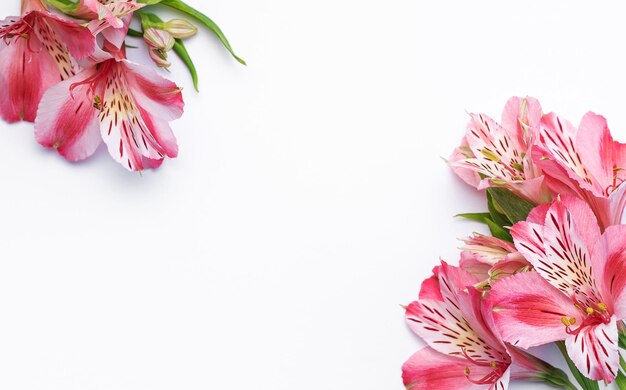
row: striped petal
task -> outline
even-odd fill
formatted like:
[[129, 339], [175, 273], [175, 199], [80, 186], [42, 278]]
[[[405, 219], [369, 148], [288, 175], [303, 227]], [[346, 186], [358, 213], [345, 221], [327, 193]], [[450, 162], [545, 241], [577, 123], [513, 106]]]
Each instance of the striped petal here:
[[568, 337], [565, 341], [568, 354], [582, 374], [591, 379], [596, 380], [604, 380], [611, 383], [614, 380], [619, 367], [618, 335], [616, 322], [614, 316], [609, 323], [586, 327], [576, 334]]
[[593, 213], [586, 203], [576, 198], [565, 197], [560, 200], [554, 201], [547, 211], [544, 224], [521, 222], [516, 225], [510, 230], [516, 246], [541, 276], [567, 296], [572, 296], [579, 300], [581, 304], [588, 306], [592, 303], [601, 302], [592, 269], [599, 269], [600, 264], [593, 264], [601, 261], [597, 256], [593, 256], [591, 250], [601, 236], [596, 219]]

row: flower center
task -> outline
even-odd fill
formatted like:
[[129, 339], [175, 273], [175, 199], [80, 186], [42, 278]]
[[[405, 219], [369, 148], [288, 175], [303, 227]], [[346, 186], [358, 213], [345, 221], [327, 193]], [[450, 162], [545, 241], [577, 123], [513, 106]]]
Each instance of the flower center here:
[[611, 316], [606, 305], [601, 302], [584, 306], [575, 298], [573, 298], [574, 303], [577, 308], [583, 312], [583, 320], [577, 328], [571, 328], [577, 322], [575, 318], [562, 317], [561, 320], [566, 328], [566, 332], [571, 335], [577, 335], [584, 327], [602, 324], [606, 324], [610, 322]]
[[492, 384], [498, 381], [502, 376], [508, 367], [509, 364], [504, 362], [499, 362], [493, 361], [489, 362], [483, 361], [479, 361], [469, 356], [465, 348], [462, 348], [462, 352], [465, 358], [476, 366], [489, 367], [493, 369], [481, 378], [476, 379], [470, 378], [471, 372], [469, 367], [465, 367], [465, 375], [467, 379], [471, 382], [475, 384]]

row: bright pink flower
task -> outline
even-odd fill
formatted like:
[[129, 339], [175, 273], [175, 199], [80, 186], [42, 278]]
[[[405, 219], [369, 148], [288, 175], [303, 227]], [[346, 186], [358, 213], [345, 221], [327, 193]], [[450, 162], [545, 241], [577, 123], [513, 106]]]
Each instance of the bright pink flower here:
[[110, 155], [127, 169], [136, 171], [159, 166], [165, 157], [175, 158], [179, 149], [168, 122], [181, 116], [184, 104], [180, 90], [174, 83], [158, 75], [152, 70], [125, 60], [110, 59], [86, 69], [77, 75], [49, 89], [41, 101], [35, 126], [36, 139], [44, 146], [56, 148], [59, 154], [72, 161], [80, 160], [92, 155], [103, 140], [107, 145]]
[[547, 185], [556, 193], [574, 195], [586, 200], [598, 218], [602, 229], [620, 223], [626, 203], [626, 185], [621, 185], [626, 179], [626, 145], [613, 140], [605, 118], [599, 115], [589, 112], [582, 119], [578, 129], [569, 122], [560, 118], [554, 113], [546, 114], [541, 121], [541, 146], [537, 146], [534, 150], [533, 156], [535, 163], [541, 167], [546, 175]]
[[135, 0], [80, 0], [75, 7], [64, 11], [75, 17], [83, 19], [90, 20], [89, 27], [95, 34], [102, 33], [105, 39], [120, 49], [128, 32], [133, 12], [144, 7], [146, 4], [139, 3]]
[[23, 120], [34, 122], [38, 105], [43, 94], [48, 88], [74, 75], [79, 69], [75, 60], [87, 57], [95, 50], [95, 39], [89, 30], [76, 23], [62, 19], [46, 11], [39, 1], [23, 2], [24, 15], [20, 17], [10, 17], [0, 22], [0, 116], [8, 122]]
[[483, 310], [481, 293], [471, 286], [479, 281], [467, 272], [443, 263], [434, 270], [434, 276], [424, 281], [421, 288], [419, 300], [410, 304], [406, 309], [406, 317], [410, 328], [428, 344], [428, 348], [424, 348], [411, 357], [403, 366], [403, 378], [406, 389], [457, 389], [476, 388], [505, 389], [508, 385], [509, 379], [537, 379], [537, 373], [545, 371], [547, 365], [534, 357], [514, 347], [506, 346], [493, 331], [491, 313]]
[[550, 195], [543, 183], [543, 177], [541, 172], [533, 162], [531, 158], [532, 147], [538, 136], [538, 128], [541, 116], [541, 108], [539, 102], [533, 98], [522, 98], [514, 97], [508, 101], [503, 112], [501, 124], [483, 114], [472, 114], [466, 134], [462, 141], [461, 146], [455, 150], [450, 158], [450, 164], [456, 174], [469, 184], [479, 189], [483, 189], [490, 186], [501, 186], [509, 189], [519, 196], [537, 204], [550, 200]]
[[578, 198], [563, 197], [551, 204], [543, 205], [533, 210], [526, 221], [515, 224], [511, 230], [517, 248], [534, 267], [537, 272], [525, 272], [504, 279], [493, 286], [488, 301], [488, 306], [492, 306], [494, 320], [504, 340], [522, 348], [527, 348], [560, 340], [565, 340], [568, 353], [580, 371], [590, 379], [611, 381], [615, 378], [619, 365], [617, 322], [626, 317], [626, 226], [612, 226], [601, 235], [595, 216], [587, 204]]

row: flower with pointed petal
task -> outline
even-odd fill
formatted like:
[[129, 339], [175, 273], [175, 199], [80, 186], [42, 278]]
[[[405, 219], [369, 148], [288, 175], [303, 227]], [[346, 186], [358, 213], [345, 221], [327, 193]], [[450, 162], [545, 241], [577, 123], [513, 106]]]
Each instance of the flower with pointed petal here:
[[8, 122], [23, 120], [34, 122], [38, 105], [43, 94], [48, 88], [74, 75], [79, 69], [76, 60], [89, 56], [95, 49], [95, 39], [89, 30], [73, 22], [62, 19], [48, 12], [38, 0], [22, 2], [22, 8], [25, 12], [22, 17], [11, 17], [0, 21], [0, 116]]
[[406, 316], [409, 327], [427, 343], [428, 347], [417, 352], [403, 365], [403, 380], [407, 389], [453, 388], [458, 389], [483, 388], [504, 390], [508, 385], [509, 379], [538, 379], [550, 366], [525, 352], [504, 344], [494, 332], [490, 312], [483, 310], [481, 293], [472, 287], [478, 280], [467, 272], [442, 262], [441, 266], [435, 268], [434, 275], [423, 282], [418, 301], [411, 303], [406, 309]]
[[511, 230], [516, 247], [534, 267], [537, 272], [526, 272], [506, 278], [492, 286], [487, 305], [492, 307], [493, 317], [504, 340], [522, 348], [527, 348], [559, 340], [565, 340], [568, 353], [580, 371], [586, 376], [595, 380], [613, 381], [619, 367], [617, 321], [624, 319], [626, 312], [626, 225], [610, 227], [601, 235], [596, 218], [587, 203], [575, 197], [562, 197], [552, 203], [535, 208], [526, 221], [517, 223]]
[[534, 149], [533, 158], [536, 164], [545, 172], [547, 184], [554, 193], [569, 194], [582, 198], [589, 204], [598, 218], [602, 229], [620, 223], [626, 204], [626, 185], [621, 185], [626, 179], [626, 145], [613, 140], [605, 118], [589, 111], [582, 119], [578, 128], [574, 127], [570, 122], [562, 119], [552, 112], [542, 118], [540, 127], [541, 143]]
[[89, 157], [104, 140], [112, 157], [128, 170], [138, 171], [159, 166], [165, 157], [175, 158], [179, 149], [168, 122], [181, 116], [183, 111], [183, 101], [180, 89], [172, 82], [158, 75], [152, 70], [125, 60], [112, 58], [90, 68], [48, 90], [41, 101], [35, 126], [35, 135], [40, 144], [54, 148], [68, 160], [76, 161]]
[[456, 149], [450, 158], [450, 164], [456, 174], [469, 184], [480, 190], [490, 186], [499, 186], [508, 188], [517, 195], [537, 204], [550, 200], [550, 195], [543, 182], [543, 175], [531, 159], [531, 153], [533, 145], [537, 137], [538, 128], [541, 116], [541, 107], [537, 100], [529, 97], [525, 98], [513, 97], [507, 103], [503, 112], [501, 124], [483, 114], [472, 114], [466, 134], [462, 141], [461, 146]]

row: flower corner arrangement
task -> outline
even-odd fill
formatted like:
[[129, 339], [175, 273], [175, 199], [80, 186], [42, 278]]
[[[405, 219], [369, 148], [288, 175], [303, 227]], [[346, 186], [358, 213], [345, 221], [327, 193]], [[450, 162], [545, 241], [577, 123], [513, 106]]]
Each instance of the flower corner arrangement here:
[[[626, 202], [626, 145], [614, 140], [604, 117], [588, 112], [577, 126], [554, 113], [544, 114], [537, 99], [513, 97], [507, 103], [499, 123], [484, 114], [471, 114], [465, 137], [447, 162], [453, 171], [467, 183], [486, 194], [487, 212], [464, 214], [460, 216], [486, 225], [489, 235], [475, 233], [464, 239], [458, 265], [452, 265], [442, 261], [422, 283], [418, 299], [405, 307], [408, 327], [428, 345], [411, 356], [402, 367], [404, 385], [409, 389], [506, 389], [511, 380], [539, 381], [555, 387], [569, 389], [599, 389], [612, 382], [620, 389], [626, 389], [626, 364], [619, 354], [626, 346], [626, 228], [621, 222]], [[555, 343], [572, 375], [539, 358], [533, 347]]]
[[[8, 17], [0, 22], [0, 116], [7, 122], [27, 121], [34, 123], [35, 138], [42, 146], [55, 149], [66, 160], [77, 161], [90, 157], [102, 143], [106, 144], [110, 156], [128, 170], [135, 171], [159, 167], [166, 158], [175, 158], [178, 153], [177, 142], [169, 123], [182, 115], [184, 105], [181, 90], [175, 83], [161, 76], [156, 69], [169, 67], [168, 54], [173, 51], [188, 68], [197, 91], [198, 74], [183, 41], [197, 33], [196, 24], [206, 27], [216, 35], [237, 61], [245, 64], [234, 52], [220, 28], [207, 16], [180, 0], [21, 0], [21, 16]], [[153, 63], [144, 65], [128, 61], [126, 51], [137, 48], [137, 43], [147, 51]], [[156, 12], [167, 8], [180, 14], [181, 18], [163, 21]], [[131, 45], [126, 43], [128, 37], [140, 38]], [[130, 28], [134, 19], [139, 28]]]

